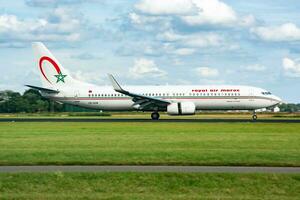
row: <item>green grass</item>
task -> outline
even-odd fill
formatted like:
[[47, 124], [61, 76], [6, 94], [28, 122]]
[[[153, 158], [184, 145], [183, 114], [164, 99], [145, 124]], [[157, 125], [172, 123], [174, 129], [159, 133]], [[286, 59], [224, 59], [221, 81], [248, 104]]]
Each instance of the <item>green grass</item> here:
[[[138, 112], [132, 111], [134, 112], [64, 112], [54, 113], [50, 112], [38, 113], [13, 113], [15, 114], [8, 113], [4, 113], [0, 114], [0, 118], [59, 118], [102, 118], [100, 119], [106, 118], [110, 118], [108, 119], [114, 118], [145, 119], [150, 119], [150, 112]], [[185, 116], [170, 116], [163, 112], [159, 114], [161, 114], [161, 119], [252, 119], [252, 113], [250, 112], [200, 112], [195, 115]], [[300, 113], [257, 113], [259, 119], [300, 119]]]
[[34, 173], [0, 174], [0, 198], [3, 199], [254, 199], [287, 200], [299, 199], [300, 195], [300, 175], [274, 174], [212, 174], [190, 173], [177, 174], [175, 173], [65, 173], [58, 172], [54, 173], [43, 173], [45, 174]]
[[133, 164], [141, 164], [148, 165], [152, 164], [173, 165], [241, 165], [248, 166], [252, 165], [269, 166], [300, 166], [300, 124], [270, 123], [266, 124], [262, 123], [140, 123], [25, 123], [15, 123], [0, 123], [0, 165], [30, 165], [39, 164], [43, 165], [50, 164], [60, 165], [87, 164], [114, 164], [118, 165]]

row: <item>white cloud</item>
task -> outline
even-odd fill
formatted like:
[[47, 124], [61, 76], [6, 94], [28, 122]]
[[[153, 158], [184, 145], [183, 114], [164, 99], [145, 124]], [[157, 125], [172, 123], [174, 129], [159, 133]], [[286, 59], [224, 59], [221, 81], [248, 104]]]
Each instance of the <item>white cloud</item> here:
[[194, 2], [198, 9], [198, 13], [196, 15], [184, 16], [182, 18], [187, 24], [192, 25], [213, 24], [213, 25], [222, 24], [231, 24], [237, 21], [237, 16], [235, 12], [231, 7], [224, 3], [218, 0], [195, 0], [192, 2]]
[[173, 64], [177, 66], [182, 65], [185, 63], [180, 60], [181, 59], [175, 58], [172, 62]]
[[254, 64], [252, 65], [248, 65], [244, 67], [242, 67], [248, 71], [261, 72], [266, 70], [266, 67], [264, 65], [258, 64]]
[[208, 25], [235, 26], [250, 26], [254, 24], [256, 20], [253, 15], [239, 16], [234, 10], [234, 9], [225, 3], [219, 0], [142, 0], [135, 5], [136, 10], [141, 13], [148, 17], [149, 15], [162, 16], [166, 15], [179, 17], [183, 22], [191, 26]]
[[69, 57], [73, 59], [86, 60], [90, 60], [101, 59], [102, 57], [102, 56], [87, 52], [83, 52], [85, 53], [74, 54], [76, 55], [72, 55]]
[[195, 11], [196, 7], [192, 0], [142, 0], [134, 6], [139, 11], [145, 14], [156, 15], [181, 15], [190, 14], [190, 13]]
[[193, 53], [197, 50], [190, 48], [179, 48], [181, 49], [176, 49], [174, 52], [175, 54], [183, 56], [188, 55], [194, 54]]
[[0, 37], [5, 38], [4, 43], [20, 44], [22, 42], [43, 40], [41, 41], [77, 41], [82, 38], [82, 34], [80, 30], [83, 23], [73, 15], [71, 11], [67, 9], [57, 8], [46, 18], [34, 19], [20, 19], [14, 15], [0, 15]]
[[186, 45], [192, 47], [199, 47], [216, 46], [220, 46], [224, 44], [224, 39], [220, 35], [213, 33], [204, 33], [200, 34], [196, 34], [188, 36], [187, 37], [185, 40]]
[[166, 32], [157, 36], [157, 39], [169, 42], [177, 42], [181, 44], [182, 46], [193, 47], [205, 47], [220, 46], [225, 45], [225, 42], [223, 37], [215, 33], [211, 32], [203, 33], [187, 34], [185, 35], [177, 34], [172, 31], [166, 31]]
[[100, 72], [92, 71], [94, 72], [84, 72], [80, 70], [74, 71], [76, 72], [71, 73], [72, 77], [73, 77], [78, 80], [88, 83], [102, 84], [105, 83], [107, 77], [105, 76], [107, 75]]
[[198, 67], [197, 69], [196, 67], [196, 72], [197, 72], [199, 76], [206, 78], [210, 78], [215, 77], [219, 75], [219, 73], [218, 69], [206, 67]]
[[152, 31], [159, 32], [163, 30], [169, 29], [171, 26], [171, 19], [167, 17], [159, 16], [148, 15], [138, 14], [134, 12], [132, 12], [128, 14], [128, 17], [129, 21], [134, 28], [138, 30], [147, 31], [151, 32]]
[[129, 13], [129, 18], [131, 22], [132, 23], [136, 25], [143, 25], [152, 23], [156, 23], [160, 21], [161, 21], [162, 18], [159, 16], [148, 16], [140, 15], [134, 12], [130, 12], [132, 13]]
[[256, 23], [256, 18], [252, 15], [249, 15], [242, 17], [239, 23], [241, 26], [250, 27], [250, 26], [254, 26]]
[[129, 13], [129, 17], [130, 21], [134, 24], [142, 24], [143, 23], [143, 19], [142, 21], [141, 16], [133, 12], [134, 13]]
[[282, 61], [282, 65], [286, 75], [292, 77], [300, 77], [300, 62], [299, 60], [295, 60], [285, 57]]
[[145, 76], [156, 77], [162, 77], [166, 76], [167, 73], [159, 68], [153, 60], [145, 59], [146, 58], [141, 58], [134, 61], [134, 66], [129, 69], [129, 73], [134, 77], [132, 78], [140, 78]]
[[177, 34], [173, 32], [175, 31], [171, 30], [169, 30], [161, 34], [159, 34], [157, 35], [157, 39], [162, 40], [169, 42], [173, 42], [181, 40], [185, 38], [185, 36], [183, 35]]
[[95, 1], [93, 0], [25, 0], [26, 5], [34, 7], [55, 7], [59, 5], [69, 5], [85, 3]]
[[256, 35], [261, 39], [267, 41], [278, 41], [276, 42], [285, 41], [300, 41], [300, 28], [295, 25], [296, 24], [290, 23], [286, 23], [279, 26], [267, 27], [259, 27], [253, 28], [252, 27], [251, 32]]

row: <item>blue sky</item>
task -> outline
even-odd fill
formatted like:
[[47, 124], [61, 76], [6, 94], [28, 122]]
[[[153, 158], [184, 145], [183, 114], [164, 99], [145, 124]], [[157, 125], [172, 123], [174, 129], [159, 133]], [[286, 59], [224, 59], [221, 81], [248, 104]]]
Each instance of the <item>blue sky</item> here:
[[122, 83], [130, 85], [141, 84], [227, 84], [250, 85], [268, 89], [288, 102], [300, 102], [300, 2], [296, 0], [264, 0], [239, 1], [233, 0], [113, 0], [25, 0], [8, 1], [0, 0], [0, 52], [2, 77], [0, 81], [0, 90], [10, 89], [22, 92], [26, 89], [23, 84], [40, 85], [38, 72], [34, 62], [31, 47], [31, 41], [43, 41], [66, 68], [70, 70], [76, 78], [101, 85], [108, 85], [107, 73], [115, 74]]

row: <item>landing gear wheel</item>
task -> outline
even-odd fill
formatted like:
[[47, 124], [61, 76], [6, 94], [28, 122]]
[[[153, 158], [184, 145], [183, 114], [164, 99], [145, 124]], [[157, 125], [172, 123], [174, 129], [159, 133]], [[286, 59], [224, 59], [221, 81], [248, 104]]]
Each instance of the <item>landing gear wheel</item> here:
[[151, 115], [152, 120], [158, 120], [160, 116], [159, 113], [155, 112], [154, 111]]
[[253, 121], [257, 120], [257, 115], [255, 113], [252, 117]]

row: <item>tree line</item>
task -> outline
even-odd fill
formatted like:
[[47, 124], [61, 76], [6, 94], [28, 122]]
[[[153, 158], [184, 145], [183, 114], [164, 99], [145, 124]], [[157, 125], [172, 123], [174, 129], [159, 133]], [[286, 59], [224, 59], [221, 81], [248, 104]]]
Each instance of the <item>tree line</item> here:
[[[8, 90], [4, 91], [0, 91], [0, 113], [26, 113], [49, 112], [67, 112], [76, 110], [77, 111], [96, 111], [82, 108], [78, 108], [74, 109], [74, 105], [73, 107], [69, 105], [61, 104], [52, 101], [43, 97], [38, 91], [32, 89], [28, 89], [22, 95], [21, 93]], [[300, 104], [283, 104], [279, 106], [281, 112], [300, 112]]]
[[64, 106], [55, 102], [53, 102], [45, 98], [43, 98], [39, 92], [35, 90], [31, 89], [28, 89], [30, 90], [26, 90], [22, 95], [18, 92], [16, 92], [8, 90], [4, 91], [0, 91], [0, 113], [19, 113], [23, 112], [26, 113], [47, 112], [53, 111], [57, 112], [61, 112], [64, 111]]

